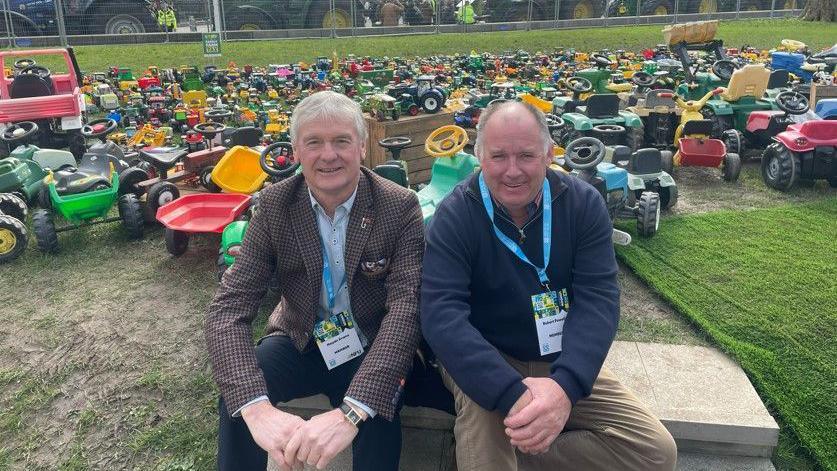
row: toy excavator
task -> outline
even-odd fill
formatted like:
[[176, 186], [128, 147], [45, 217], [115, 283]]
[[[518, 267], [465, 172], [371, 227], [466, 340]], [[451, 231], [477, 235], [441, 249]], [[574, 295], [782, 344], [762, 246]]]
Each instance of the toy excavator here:
[[128, 146], [132, 148], [149, 146], [156, 147], [164, 146], [167, 137], [165, 131], [161, 129], [156, 129], [150, 124], [146, 124], [134, 134], [128, 142]]

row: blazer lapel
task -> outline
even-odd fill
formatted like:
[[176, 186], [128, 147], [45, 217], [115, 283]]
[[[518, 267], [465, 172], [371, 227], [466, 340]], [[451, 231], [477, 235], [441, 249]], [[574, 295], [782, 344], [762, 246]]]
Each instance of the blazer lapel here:
[[365, 246], [374, 221], [373, 203], [369, 178], [365, 173], [361, 171], [356, 198], [351, 211], [346, 238], [345, 266], [347, 270], [347, 286], [351, 293], [353, 279], [358, 267], [361, 255]]
[[310, 313], [312, 321], [316, 318], [317, 306], [318, 306], [322, 281], [322, 254], [321, 241], [316, 219], [310, 200], [307, 185], [302, 181], [296, 193], [296, 201], [291, 207], [290, 219], [293, 225], [296, 242], [309, 278], [311, 287], [310, 293], [311, 297], [310, 303], [311, 309]]

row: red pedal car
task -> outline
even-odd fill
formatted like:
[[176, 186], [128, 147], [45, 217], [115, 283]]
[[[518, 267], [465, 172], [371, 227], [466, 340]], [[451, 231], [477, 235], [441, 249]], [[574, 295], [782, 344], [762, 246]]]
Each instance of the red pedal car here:
[[824, 179], [833, 187], [837, 187], [837, 120], [818, 120], [789, 125], [785, 132], [780, 133], [774, 138], [776, 142], [768, 146], [763, 153], [761, 168], [763, 179], [769, 187], [782, 191], [787, 191], [794, 187], [799, 180], [810, 181]]

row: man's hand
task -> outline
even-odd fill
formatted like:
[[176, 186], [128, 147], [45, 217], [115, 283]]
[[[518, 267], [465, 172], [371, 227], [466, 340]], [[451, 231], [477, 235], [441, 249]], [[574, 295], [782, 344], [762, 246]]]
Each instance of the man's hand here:
[[292, 414], [286, 413], [274, 407], [269, 401], [265, 400], [248, 406], [242, 410], [241, 414], [256, 444], [266, 451], [271, 459], [275, 461], [283, 471], [290, 469], [290, 464], [285, 462], [283, 453], [294, 432], [305, 423], [303, 419]]
[[533, 399], [532, 393], [528, 388], [513, 405], [506, 417], [512, 417], [530, 403]]
[[572, 407], [567, 395], [558, 383], [550, 378], [536, 378], [528, 377], [523, 380], [533, 399], [516, 412], [515, 408], [526, 396], [525, 393], [512, 409], [504, 422], [507, 428], [506, 432], [511, 440], [511, 445], [518, 447], [523, 453], [536, 454], [545, 452], [563, 429], [568, 419]]
[[333, 460], [335, 456], [351, 444], [359, 429], [347, 421], [341, 409], [335, 409], [315, 416], [298, 428], [288, 443], [284, 453], [284, 461], [295, 468], [302, 468], [304, 464], [314, 465], [318, 469], [323, 469]]

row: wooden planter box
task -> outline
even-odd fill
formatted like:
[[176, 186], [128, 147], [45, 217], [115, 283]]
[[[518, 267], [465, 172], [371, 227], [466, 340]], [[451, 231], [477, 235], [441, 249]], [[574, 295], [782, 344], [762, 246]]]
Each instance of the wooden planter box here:
[[385, 137], [406, 136], [412, 140], [412, 144], [401, 152], [401, 159], [406, 161], [408, 166], [410, 183], [412, 186], [429, 181], [434, 157], [427, 156], [424, 150], [424, 142], [431, 132], [440, 127], [454, 123], [453, 113], [442, 111], [435, 114], [420, 114], [416, 116], [404, 116], [396, 121], [388, 120], [380, 122], [368, 116], [365, 117], [369, 130], [369, 139], [367, 143], [367, 156], [364, 163], [370, 169], [384, 162], [390, 158], [390, 154], [377, 143]]

